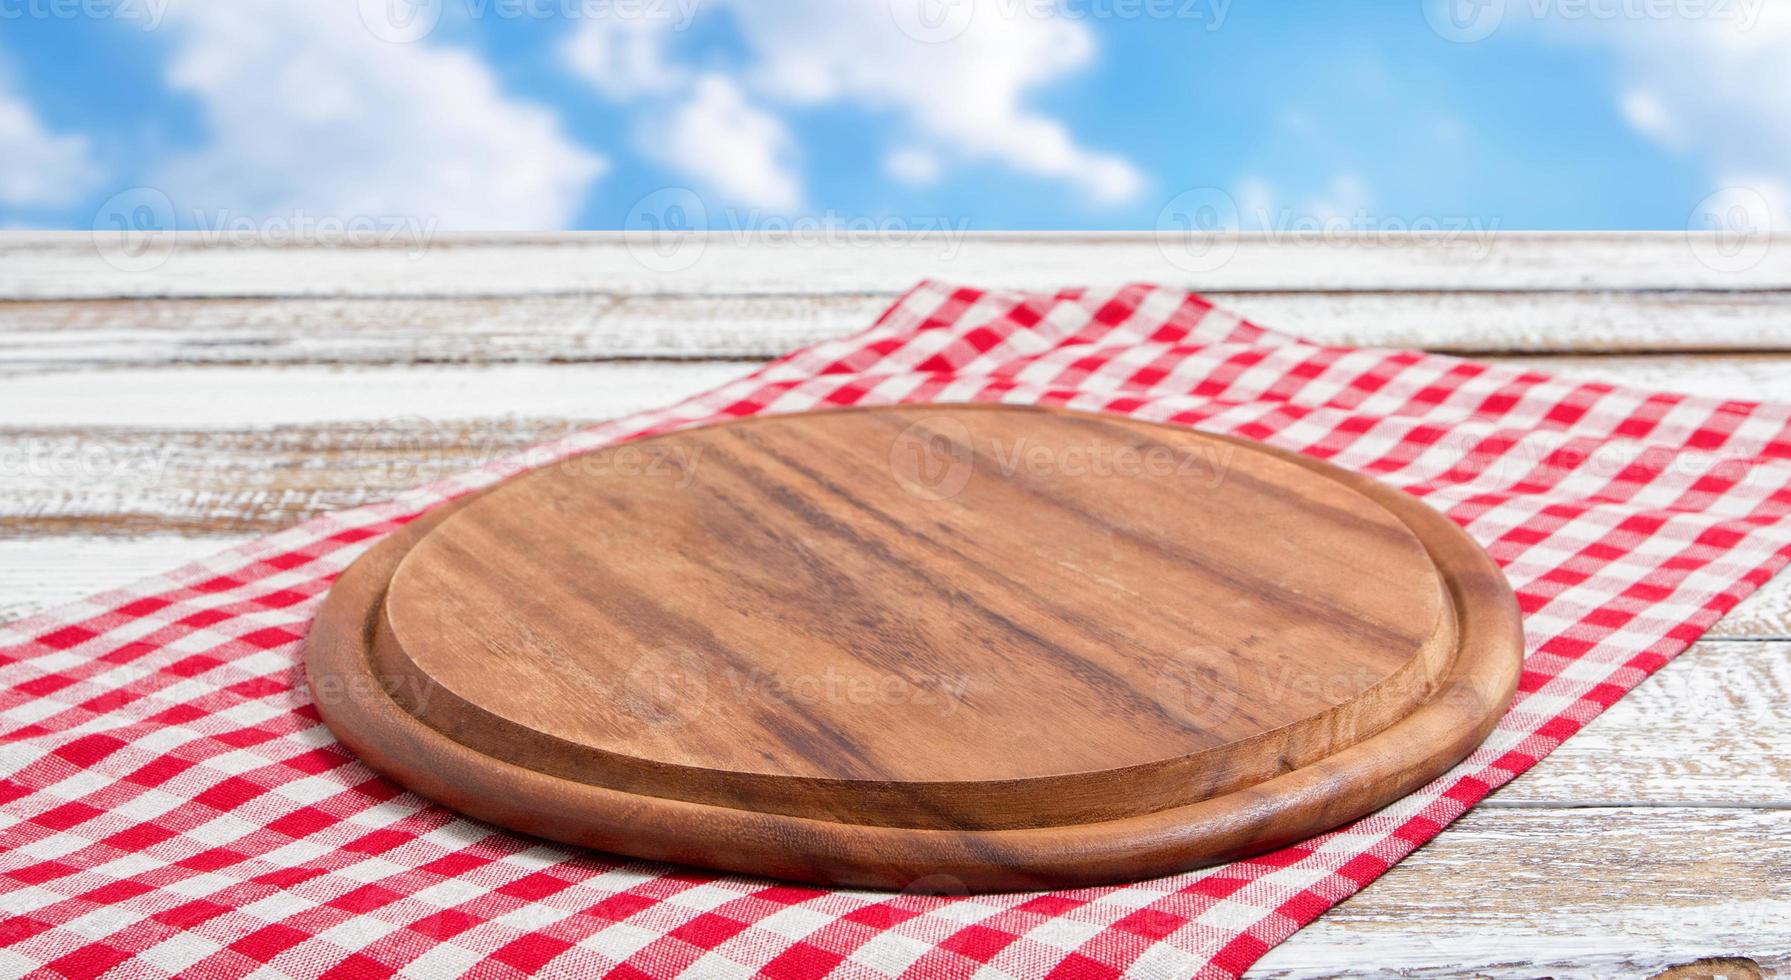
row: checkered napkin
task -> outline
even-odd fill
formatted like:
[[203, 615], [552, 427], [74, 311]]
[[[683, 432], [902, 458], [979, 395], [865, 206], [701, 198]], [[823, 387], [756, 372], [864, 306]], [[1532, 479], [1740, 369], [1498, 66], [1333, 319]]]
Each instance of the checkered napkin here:
[[[162, 576], [0, 629], [0, 975], [222, 976], [543, 975], [850, 977], [1235, 976], [1271, 947], [1386, 870], [1495, 788], [1517, 776], [1682, 649], [1791, 558], [1791, 407], [1659, 394], [1417, 352], [1323, 347], [1253, 326], [1193, 295], [1147, 286], [1050, 294], [985, 291], [925, 283], [908, 293], [867, 332], [814, 346], [674, 407], [612, 422], [379, 504], [331, 515]], [[1527, 662], [1516, 703], [1484, 747], [1420, 792], [1340, 830], [1249, 861], [1125, 886], [975, 897], [877, 894], [765, 882], [570, 850], [470, 821], [405, 792], [352, 759], [323, 726], [303, 684], [299, 643], [329, 581], [374, 541], [433, 505], [563, 455], [722, 418], [838, 405], [970, 401], [1056, 404], [1229, 433], [1326, 459], [1415, 493], [1468, 529], [1506, 570], [1526, 615]]]

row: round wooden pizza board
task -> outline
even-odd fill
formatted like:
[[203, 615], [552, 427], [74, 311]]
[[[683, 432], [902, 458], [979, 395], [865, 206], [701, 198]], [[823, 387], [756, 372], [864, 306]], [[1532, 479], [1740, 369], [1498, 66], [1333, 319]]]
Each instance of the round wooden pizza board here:
[[420, 794], [506, 828], [621, 854], [836, 885], [978, 891], [1095, 884], [1160, 875], [1282, 846], [1371, 812], [1434, 778], [1478, 746], [1510, 701], [1521, 663], [1522, 635], [1515, 600], [1498, 569], [1461, 529], [1410, 496], [1311, 459], [1238, 440], [1110, 416], [1016, 406], [923, 406], [838, 410], [744, 419], [626, 444], [556, 463], [424, 516], [369, 551], [333, 585], [306, 644], [310, 685], [325, 722], [365, 762]]

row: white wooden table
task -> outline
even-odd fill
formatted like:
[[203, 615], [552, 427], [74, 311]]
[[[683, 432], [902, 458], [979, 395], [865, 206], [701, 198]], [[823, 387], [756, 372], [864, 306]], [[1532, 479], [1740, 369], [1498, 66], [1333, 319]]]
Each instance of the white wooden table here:
[[[97, 590], [577, 427], [694, 394], [795, 346], [861, 328], [899, 291], [923, 277], [983, 285], [1053, 288], [1141, 280], [1195, 287], [1264, 324], [1332, 342], [1429, 347], [1612, 380], [1728, 397], [1791, 399], [1791, 243], [1775, 243], [1760, 262], [1737, 272], [1706, 265], [1684, 236], [1518, 235], [1483, 241], [1326, 244], [1245, 239], [1223, 266], [1195, 275], [1168, 261], [1150, 236], [1030, 236], [870, 243], [713, 239], [688, 269], [654, 271], [616, 236], [439, 239], [424, 250], [212, 247], [184, 239], [153, 269], [134, 272], [105, 261], [87, 235], [0, 237], [0, 621]], [[1423, 976], [1643, 975], [1714, 957], [1684, 975], [1758, 976], [1791, 970], [1791, 581], [1781, 578], [1550, 757], [1364, 891], [1268, 955], [1255, 972], [1269, 978], [1358, 972]]]

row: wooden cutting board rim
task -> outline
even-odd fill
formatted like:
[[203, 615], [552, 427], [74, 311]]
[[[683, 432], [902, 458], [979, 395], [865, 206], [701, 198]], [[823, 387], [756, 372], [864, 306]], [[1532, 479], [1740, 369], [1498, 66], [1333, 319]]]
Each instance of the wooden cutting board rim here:
[[[1247, 441], [1227, 439], [1244, 450], [1268, 454], [1349, 486], [1403, 520], [1428, 550], [1446, 587], [1459, 651], [1434, 695], [1401, 720], [1336, 754], [1221, 795], [1122, 819], [1040, 826], [952, 827], [883, 826], [628, 792], [510, 764], [445, 735], [419, 720], [388, 695], [372, 662], [387, 582], [407, 552], [443, 522], [482, 494], [445, 506], [409, 525], [356, 562], [331, 591], [307, 645], [310, 677], [325, 721], [363, 760], [415, 790], [476, 816], [541, 836], [628, 854], [835, 884], [905, 887], [917, 879], [941, 875], [971, 890], [1025, 888], [1137, 878], [1251, 853], [1318, 832], [1393, 800], [1445, 770], [1481, 740], [1513, 695], [1523, 642], [1514, 599], [1497, 569], [1465, 532], [1412, 497], [1315, 460]], [[981, 404], [832, 409], [824, 413], [1008, 411], [1083, 416], [1065, 409]], [[799, 413], [728, 421], [727, 427], [821, 413]], [[746, 842], [742, 847], [703, 846], [718, 839]]]

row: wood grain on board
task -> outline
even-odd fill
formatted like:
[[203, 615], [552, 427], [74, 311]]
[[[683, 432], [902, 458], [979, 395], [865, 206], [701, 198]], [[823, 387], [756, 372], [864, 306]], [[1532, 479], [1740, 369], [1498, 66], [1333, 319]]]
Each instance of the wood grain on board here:
[[[263, 248], [174, 256], [165, 275], [125, 273], [99, 262], [87, 235], [0, 239], [0, 508], [0, 621], [130, 580], [342, 505], [376, 498], [575, 426], [677, 400], [796, 344], [851, 332], [918, 276], [981, 285], [1059, 286], [1152, 279], [1207, 291], [1268, 325], [1325, 340], [1454, 351], [1600, 355], [1613, 351], [1772, 351], [1787, 346], [1782, 293], [1791, 286], [1781, 242], [1756, 265], [1731, 273], [1705, 266], [1682, 236], [1565, 235], [1507, 236], [1495, 248], [1307, 246], [1246, 242], [1224, 269], [1197, 275], [1164, 264], [1148, 238], [999, 236], [959, 250], [718, 246], [683, 274], [647, 271], [613, 242], [453, 241], [422, 263], [400, 254]], [[1791, 581], [1781, 575], [1725, 618], [1700, 643], [1417, 854], [1269, 954], [1263, 972], [1312, 978], [1383, 961], [1409, 976], [1636, 976], [1707, 957], [1734, 955], [1791, 971], [1791, 916], [1757, 914], [1791, 876], [1759, 860], [1786, 851], [1784, 745], [1791, 744]], [[1526, 365], [1725, 397], [1791, 399], [1791, 358], [1684, 355], [1527, 358]], [[158, 479], [111, 479], [116, 467], [172, 447]], [[139, 304], [102, 299], [151, 294], [190, 298]], [[741, 359], [729, 364], [642, 362], [640, 358]], [[65, 463], [89, 445], [98, 450], [85, 466]]]
[[332, 589], [307, 640], [307, 670], [326, 721], [364, 760], [416, 790], [507, 827], [626, 854], [834, 884], [900, 888], [941, 874], [975, 891], [1135, 880], [1272, 848], [1375, 810], [1441, 773], [1480, 743], [1514, 692], [1523, 646], [1515, 598], [1492, 562], [1458, 527], [1409, 496], [1311, 459], [1175, 427], [1061, 410], [988, 405], [837, 410], [754, 418], [644, 440], [559, 462], [417, 522], [364, 556]]

